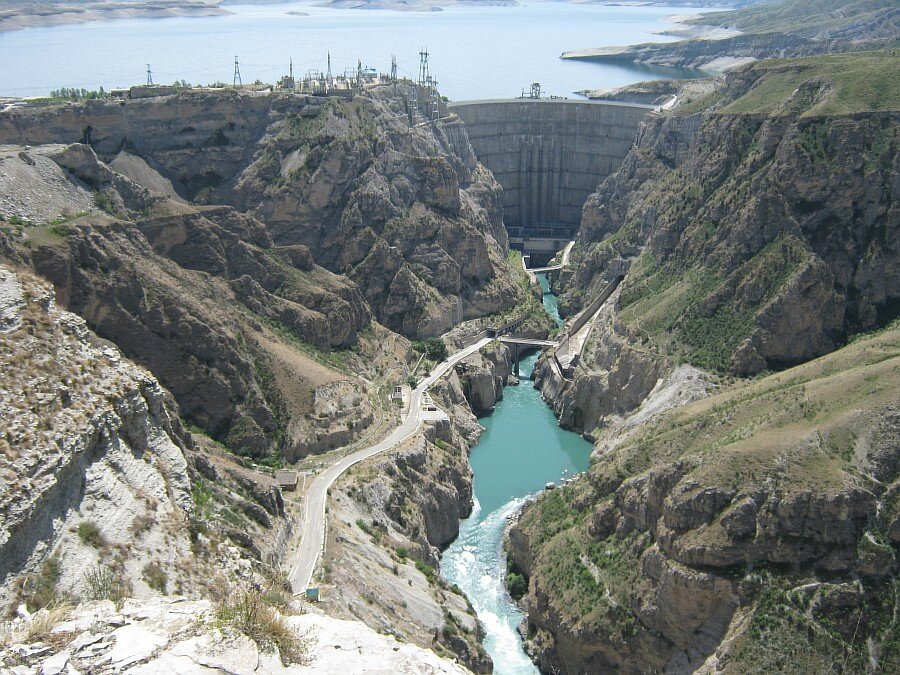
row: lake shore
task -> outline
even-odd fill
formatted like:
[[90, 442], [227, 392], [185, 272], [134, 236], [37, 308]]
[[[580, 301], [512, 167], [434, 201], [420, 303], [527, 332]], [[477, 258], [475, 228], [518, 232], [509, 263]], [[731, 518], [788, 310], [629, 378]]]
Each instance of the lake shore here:
[[143, 18], [198, 17], [218, 16], [232, 13], [215, 3], [180, 1], [153, 0], [145, 3], [137, 3], [129, 5], [119, 5], [103, 2], [78, 4], [58, 3], [43, 5], [36, 5], [29, 3], [15, 3], [0, 12], [0, 33], [26, 29], [118, 19]]

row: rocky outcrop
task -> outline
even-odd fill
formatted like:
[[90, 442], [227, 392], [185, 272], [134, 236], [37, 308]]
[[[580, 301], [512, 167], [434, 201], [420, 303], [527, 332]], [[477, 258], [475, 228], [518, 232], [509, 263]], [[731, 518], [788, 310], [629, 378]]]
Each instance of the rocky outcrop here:
[[[73, 611], [50, 616], [46, 609], [34, 615], [19, 616], [9, 627], [11, 640], [23, 639], [0, 651], [0, 665], [24, 674], [72, 672], [117, 673], [127, 670], [138, 675], [163, 672], [218, 673], [224, 672], [284, 674], [302, 672], [373, 672], [373, 666], [397, 674], [430, 673], [446, 675], [464, 675], [468, 670], [425, 649], [399, 642], [392, 636], [379, 634], [356, 621], [343, 621], [311, 612], [300, 615], [279, 612], [264, 606], [255, 611], [274, 613], [269, 625], [256, 624], [254, 618], [241, 623], [223, 618], [221, 608], [208, 601], [178, 597], [143, 601], [128, 600], [120, 609], [108, 601], [81, 605]], [[281, 648], [266, 641], [274, 637], [283, 641], [291, 633], [296, 647]], [[281, 633], [266, 634], [276, 624]]]
[[0, 115], [0, 143], [32, 144], [86, 142], [106, 161], [122, 161], [120, 150], [126, 148], [130, 173], [156, 188], [170, 184], [184, 199], [203, 204], [228, 204], [258, 217], [277, 246], [307, 246], [316, 263], [357, 283], [380, 323], [411, 338], [441, 334], [462, 320], [513, 308], [520, 293], [504, 263], [507, 247], [500, 202], [500, 187], [476, 160], [460, 120], [450, 117], [426, 126], [408, 128], [405, 105], [408, 89], [404, 84], [398, 92], [383, 86], [350, 100], [289, 95], [253, 95], [232, 91], [181, 92], [174, 96], [118, 102], [92, 101], [73, 106], [7, 111]]
[[615, 305], [619, 293], [614, 293], [598, 312], [570, 380], [552, 361], [555, 357], [553, 353], [544, 354], [535, 365], [534, 377], [535, 385], [556, 414], [562, 427], [590, 435], [598, 428], [608, 426], [611, 422], [632, 412], [642, 403], [662, 378], [673, 370], [674, 366], [669, 360], [634, 347], [627, 338], [618, 331], [615, 322]]
[[260, 215], [278, 242], [308, 245], [319, 263], [358, 282], [380, 322], [410, 338], [440, 335], [462, 320], [512, 307], [517, 292], [503, 263], [507, 244], [502, 222], [499, 184], [477, 163], [461, 122], [451, 118], [421, 130], [407, 128], [398, 97], [377, 88], [367, 100], [350, 103], [336, 99], [277, 109], [281, 114], [269, 127], [251, 162], [235, 178], [233, 186], [221, 197]]
[[503, 395], [503, 388], [508, 384], [513, 368], [509, 348], [499, 343], [493, 343], [479, 351], [460, 361], [455, 367], [467, 401], [472, 411], [478, 416], [490, 413]]
[[483, 630], [464, 596], [441, 579], [437, 571], [441, 551], [458, 535], [460, 519], [468, 517], [472, 508], [472, 474], [468, 462], [468, 449], [482, 431], [469, 409], [458, 377], [452, 372], [433, 386], [431, 394], [443, 409], [450, 411], [452, 421], [438, 421], [426, 424], [423, 430], [383, 457], [374, 458], [336, 483], [329, 509], [329, 531], [333, 533], [324, 566], [328, 585], [333, 585], [332, 609], [338, 617], [358, 618], [371, 627], [455, 657], [475, 672], [491, 672], [491, 661], [481, 645]]
[[100, 565], [141, 596], [151, 591], [143, 575], [146, 564], [157, 565], [172, 586], [194, 582], [178, 570], [192, 555], [184, 524], [193, 509], [185, 449], [189, 441], [181, 427], [172, 398], [151, 375], [124, 359], [119, 351], [91, 335], [82, 319], [55, 306], [52, 289], [28, 273], [15, 273], [0, 266], [0, 314], [3, 318], [0, 353], [4, 376], [0, 393], [2, 487], [0, 491], [0, 598], [5, 606], [14, 597], [39, 605], [65, 593], [83, 596], [87, 574]]
[[[581, 306], [605, 284], [618, 260], [634, 261], [622, 285], [615, 321], [618, 332], [663, 356], [675, 355], [701, 367], [748, 374], [798, 363], [830, 351], [852, 333], [884, 325], [896, 315], [900, 283], [891, 270], [898, 268], [896, 194], [898, 113], [873, 100], [859, 101], [853, 112], [835, 103], [859, 66], [886, 73], [897, 58], [877, 53], [759, 65], [730, 74], [721, 90], [672, 113], [648, 118], [631, 153], [620, 168], [587, 202], [575, 257], [582, 260], [560, 303], [569, 310]], [[779, 94], [763, 95], [770, 88]]]
[[741, 385], [662, 415], [658, 412], [696, 396], [694, 373], [683, 373], [678, 388], [688, 396], [680, 400], [660, 386], [636, 413], [600, 435], [588, 477], [552, 492], [527, 507], [509, 537], [509, 556], [528, 577], [529, 648], [546, 671], [593, 672], [605, 669], [714, 672], [718, 667], [776, 669], [787, 654], [812, 671], [834, 660], [887, 672], [898, 667], [893, 647], [897, 536], [898, 435], [898, 330], [894, 328], [803, 366]]
[[[312, 362], [299, 382], [282, 364], [311, 362], [316, 350], [359, 349], [359, 332], [370, 324], [370, 310], [355, 284], [314, 264], [309, 250], [300, 245], [276, 247], [262, 223], [229, 207], [194, 207], [150, 191], [111, 171], [87, 145], [45, 146], [41, 154], [56, 165], [56, 173], [37, 162], [30, 175], [32, 190], [51, 189], [55, 181], [69, 182], [75, 191], [91, 194], [111, 213], [77, 213], [58, 225], [25, 227], [6, 245], [56, 286], [58, 301], [85, 318], [92, 329], [121, 348], [127, 356], [148, 367], [175, 396], [185, 417], [236, 451], [257, 456], [278, 452], [294, 457], [347, 442], [373, 421], [366, 398], [349, 395], [337, 384], [347, 380]], [[347, 396], [357, 403], [337, 415], [333, 405]]]

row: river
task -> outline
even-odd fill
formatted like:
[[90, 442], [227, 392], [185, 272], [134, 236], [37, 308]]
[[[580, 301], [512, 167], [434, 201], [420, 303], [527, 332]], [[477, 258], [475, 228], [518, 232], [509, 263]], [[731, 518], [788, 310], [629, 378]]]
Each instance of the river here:
[[[475, 507], [471, 517], [461, 523], [459, 536], [443, 554], [440, 573], [448, 581], [457, 585], [466, 594], [485, 628], [485, 647], [494, 661], [494, 672], [498, 675], [525, 675], [539, 672], [524, 652], [516, 627], [525, 618], [508, 596], [505, 586], [506, 569], [503, 563], [502, 536], [508, 517], [517, 512], [528, 498], [542, 490], [545, 484], [587, 469], [592, 446], [578, 435], [560, 428], [555, 417], [529, 379], [538, 355], [531, 354], [520, 361], [522, 384], [505, 388], [504, 395], [492, 414], [479, 421], [486, 429], [471, 453], [470, 461], [474, 474]], [[557, 310], [555, 297], [549, 291], [545, 275], [539, 275], [544, 294], [544, 307], [557, 323], [561, 323]]]
[[533, 82], [541, 82], [545, 93], [568, 96], [579, 89], [620, 86], [642, 80], [689, 75], [690, 71], [560, 60], [560, 53], [567, 50], [674, 39], [655, 33], [670, 26], [665, 19], [671, 15], [692, 13], [689, 7], [609, 6], [532, 1], [513, 7], [462, 5], [435, 12], [407, 12], [317, 7], [309, 1], [269, 5], [226, 6], [232, 14], [222, 16], [126, 19], [39, 28], [0, 33], [0, 96], [39, 96], [61, 87], [94, 89], [130, 86], [146, 82], [146, 64], [150, 64], [155, 83], [169, 83], [183, 79], [196, 84], [233, 81], [234, 57], [238, 55], [242, 82], [274, 82], [287, 72], [292, 58], [295, 76], [316, 68], [325, 71], [327, 51], [331, 51], [334, 74], [343, 73], [345, 68], [356, 70], [357, 60], [388, 73], [392, 54], [397, 56], [400, 76], [417, 77], [420, 47], [430, 50], [430, 66], [443, 94], [455, 100], [517, 96]]

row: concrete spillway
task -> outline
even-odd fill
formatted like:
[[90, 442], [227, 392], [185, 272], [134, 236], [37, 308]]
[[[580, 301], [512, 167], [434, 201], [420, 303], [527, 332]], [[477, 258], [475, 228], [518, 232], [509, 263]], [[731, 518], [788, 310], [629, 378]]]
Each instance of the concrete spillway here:
[[544, 240], [546, 249], [559, 250], [558, 242], [572, 238], [580, 225], [582, 208], [588, 197], [607, 176], [619, 167], [635, 139], [639, 123], [655, 108], [646, 105], [554, 99], [511, 99], [457, 102], [450, 104], [450, 109], [465, 122], [469, 138], [479, 160], [492, 171], [504, 190], [504, 221], [514, 244], [532, 243], [536, 254], [543, 248], [537, 240]]

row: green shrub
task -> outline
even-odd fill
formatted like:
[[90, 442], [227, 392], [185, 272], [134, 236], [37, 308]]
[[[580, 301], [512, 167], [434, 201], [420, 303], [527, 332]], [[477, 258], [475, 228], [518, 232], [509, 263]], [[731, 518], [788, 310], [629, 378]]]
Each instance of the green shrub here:
[[528, 587], [525, 578], [520, 574], [513, 572], [511, 572], [507, 575], [506, 582], [507, 589], [511, 597], [515, 600], [519, 600], [527, 593]]
[[308, 643], [267, 600], [267, 593], [254, 589], [243, 589], [229, 593], [227, 597], [217, 608], [216, 614], [220, 622], [238, 630], [252, 639], [262, 648], [270, 647], [278, 649], [283, 664], [303, 664], [307, 658]]
[[433, 337], [418, 341], [414, 341], [412, 344], [414, 350], [425, 354], [427, 358], [437, 362], [440, 362], [446, 359], [448, 355], [448, 349], [444, 341], [440, 338]]
[[109, 600], [119, 606], [128, 593], [128, 589], [123, 579], [117, 574], [107, 567], [102, 565], [98, 565], [86, 571], [83, 576], [86, 597], [91, 600]]
[[143, 569], [143, 578], [149, 587], [164, 595], [167, 593], [166, 587], [167, 585], [167, 574], [157, 562], [150, 562]]
[[85, 544], [99, 550], [104, 548], [108, 545], [106, 540], [95, 523], [88, 521], [78, 524], [77, 533], [81, 541]]
[[21, 601], [25, 603], [30, 612], [34, 612], [42, 608], [54, 605], [57, 600], [57, 591], [56, 587], [60, 576], [60, 565], [58, 557], [54, 556], [44, 562], [39, 573], [26, 575], [19, 581], [18, 595]]

